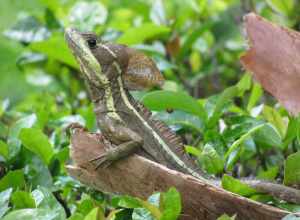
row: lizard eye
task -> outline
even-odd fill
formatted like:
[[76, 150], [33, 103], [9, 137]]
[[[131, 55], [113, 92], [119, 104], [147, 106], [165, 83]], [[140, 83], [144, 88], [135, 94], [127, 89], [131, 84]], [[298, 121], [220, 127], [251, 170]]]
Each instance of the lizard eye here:
[[87, 40], [88, 46], [91, 48], [89, 49], [93, 49], [96, 48], [97, 44], [97, 43], [96, 39], [92, 38], [91, 38]]

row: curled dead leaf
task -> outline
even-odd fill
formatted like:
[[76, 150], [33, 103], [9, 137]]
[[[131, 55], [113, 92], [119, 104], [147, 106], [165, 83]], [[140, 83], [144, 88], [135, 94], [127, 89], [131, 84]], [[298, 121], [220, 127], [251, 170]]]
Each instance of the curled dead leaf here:
[[281, 27], [268, 21], [261, 17], [253, 13], [245, 15], [245, 27], [250, 46], [250, 49], [241, 58], [242, 65], [248, 70], [253, 73], [255, 79], [262, 84], [265, 90], [272, 94], [292, 114], [298, 114], [300, 111], [300, 33], [287, 28]]

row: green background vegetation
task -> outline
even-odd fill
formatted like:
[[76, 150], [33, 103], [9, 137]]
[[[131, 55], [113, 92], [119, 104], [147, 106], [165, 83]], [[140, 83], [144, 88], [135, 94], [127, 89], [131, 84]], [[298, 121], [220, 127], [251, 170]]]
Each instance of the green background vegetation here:
[[[300, 3], [295, 0], [255, 0], [257, 1], [219, 0], [121, 1], [29, 0], [1, 0], [0, 5], [0, 186], [0, 216], [6, 220], [22, 218], [27, 219], [81, 219], [92, 220], [98, 217], [104, 220], [104, 215], [111, 219], [176, 219], [181, 210], [180, 195], [172, 187], [168, 192], [152, 195], [147, 202], [126, 196], [115, 196], [92, 191], [67, 175], [64, 165], [70, 162], [69, 155], [69, 137], [65, 128], [72, 122], [79, 122], [92, 131], [97, 131], [92, 105], [88, 100], [81, 80], [78, 73], [79, 69], [68, 49], [64, 40], [63, 33], [65, 27], [72, 26], [84, 31], [95, 31], [103, 40], [127, 44], [144, 52], [153, 58], [167, 80], [162, 91], [134, 92], [135, 97], [140, 100], [155, 113], [156, 117], [166, 122], [185, 140], [187, 152], [198, 158], [199, 164], [208, 173], [222, 178], [222, 186], [226, 189], [258, 201], [267, 203], [292, 211], [300, 211], [300, 206], [276, 200], [270, 196], [261, 194], [236, 180], [242, 177], [252, 177], [269, 180], [278, 180], [287, 185], [299, 184], [300, 176], [299, 131], [299, 118], [293, 117], [271, 97], [264, 93], [260, 85], [254, 82], [249, 75], [243, 71], [239, 62], [240, 55], [245, 51], [246, 43], [242, 34], [242, 16], [252, 10], [274, 22], [299, 30], [300, 26]], [[165, 110], [172, 109], [172, 113]]]

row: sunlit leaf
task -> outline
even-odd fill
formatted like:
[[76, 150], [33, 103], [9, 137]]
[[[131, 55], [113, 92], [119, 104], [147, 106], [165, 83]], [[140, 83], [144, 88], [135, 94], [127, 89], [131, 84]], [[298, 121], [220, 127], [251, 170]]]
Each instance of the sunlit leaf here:
[[[73, 56], [68, 48], [64, 38], [62, 34], [56, 34], [51, 36], [48, 40], [41, 42], [30, 44], [30, 48], [35, 51], [38, 52], [42, 53], [53, 59], [57, 60], [63, 63], [70, 65], [71, 67], [78, 68], [78, 65], [75, 60]], [[58, 51], [60, 52], [58, 54], [57, 50]]]
[[30, 193], [29, 193], [25, 191], [17, 191], [15, 192], [14, 192], [11, 198], [11, 201], [15, 209], [30, 208], [35, 208], [35, 202]]
[[12, 190], [12, 188], [8, 188], [7, 190], [0, 192], [0, 218], [2, 218], [6, 212], [10, 209], [9, 207], [9, 203], [13, 188]]
[[53, 148], [50, 143], [47, 136], [40, 130], [39, 129], [31, 128], [23, 128], [20, 133], [19, 137], [25, 147], [36, 154], [43, 160], [45, 164], [49, 164], [50, 160], [53, 155]]
[[299, 165], [300, 157], [300, 153], [299, 151], [295, 153], [290, 155], [289, 155], [285, 162], [284, 173], [284, 184], [287, 185], [291, 185], [295, 184], [296, 185], [300, 185], [300, 163]]
[[160, 220], [168, 220], [177, 219], [178, 217], [181, 212], [181, 198], [179, 193], [176, 189], [172, 187], [167, 192], [162, 194], [162, 205], [161, 205], [163, 208], [162, 215], [160, 218]]
[[9, 131], [7, 145], [8, 143], [9, 153], [9, 158], [12, 158], [16, 156], [19, 151], [20, 150], [21, 142], [19, 139], [19, 135], [20, 131], [24, 128], [29, 128], [33, 126], [36, 123], [37, 119], [37, 118], [35, 114], [31, 114], [31, 115], [24, 117], [20, 119], [11, 127]]
[[175, 109], [184, 111], [191, 114], [198, 115], [201, 119], [205, 121], [206, 119], [206, 112], [201, 104], [198, 102], [193, 98], [185, 93], [180, 92], [162, 91], [155, 91], [153, 92], [147, 93], [142, 99], [143, 103], [149, 108], [152, 110], [156, 111], [160, 111], [168, 109]]
[[2, 191], [8, 188], [19, 189], [17, 188], [21, 189], [24, 186], [25, 182], [23, 170], [15, 170], [13, 171], [9, 171], [5, 176], [0, 179], [0, 191]]
[[142, 43], [146, 40], [156, 37], [160, 35], [164, 35], [169, 33], [170, 29], [168, 27], [164, 26], [158, 26], [154, 24], [150, 23], [144, 23], [144, 24], [138, 27], [133, 27], [128, 29], [117, 41], [118, 43], [130, 45], [141, 43]]

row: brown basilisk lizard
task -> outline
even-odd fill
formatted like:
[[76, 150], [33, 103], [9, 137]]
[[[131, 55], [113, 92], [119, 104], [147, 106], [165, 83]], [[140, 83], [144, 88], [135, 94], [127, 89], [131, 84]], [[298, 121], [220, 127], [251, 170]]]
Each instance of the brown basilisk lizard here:
[[[97, 156], [93, 161], [97, 161], [97, 166], [108, 166], [113, 162], [134, 152], [139, 152], [151, 159], [166, 166], [183, 172], [191, 175], [208, 183], [217, 184], [219, 180], [203, 178], [205, 175], [188, 155], [184, 153], [183, 143], [180, 138], [167, 127], [163, 122], [156, 120], [151, 117], [151, 112], [140, 103], [133, 99], [129, 91], [133, 89], [142, 89], [154, 85], [161, 85], [163, 78], [152, 60], [141, 53], [135, 50], [122, 45], [102, 42], [97, 40], [96, 34], [90, 33], [81, 33], [73, 29], [67, 29], [65, 34], [66, 40], [73, 54], [80, 65], [81, 73], [93, 102], [98, 124], [102, 134], [115, 147], [108, 149], [104, 154]], [[243, 182], [249, 184], [260, 192], [268, 193], [275, 197], [288, 201], [294, 202], [300, 200], [300, 194], [298, 190], [285, 186], [274, 183], [252, 180], [243, 180]]]
[[90, 95], [95, 107], [94, 108], [97, 118], [97, 122], [103, 136], [111, 142], [115, 147], [107, 150], [103, 155], [99, 155], [95, 160], [98, 166], [106, 166], [119, 159], [142, 149], [150, 159], [165, 165], [170, 168], [175, 169], [202, 179], [203, 174], [194, 162], [192, 158], [185, 154], [183, 144], [180, 138], [166, 126], [163, 122], [156, 120], [151, 117], [151, 112], [140, 103], [133, 99], [128, 90], [137, 89], [142, 89], [154, 85], [159, 85], [163, 82], [163, 78], [152, 60], [140, 52], [122, 45], [102, 42], [98, 40], [95, 34], [91, 33], [81, 33], [73, 29], [67, 29], [65, 35], [66, 40], [81, 69], [81, 73], [84, 79]]

